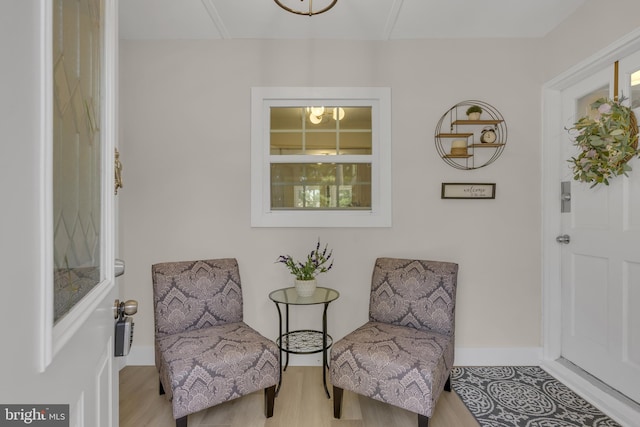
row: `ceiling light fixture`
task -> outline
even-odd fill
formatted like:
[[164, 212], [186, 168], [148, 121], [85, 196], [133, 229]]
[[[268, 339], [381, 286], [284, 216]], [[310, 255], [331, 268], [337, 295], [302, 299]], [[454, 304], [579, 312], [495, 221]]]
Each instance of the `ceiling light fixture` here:
[[320, 124], [323, 120], [323, 116], [332, 117], [336, 121], [341, 121], [345, 116], [345, 110], [341, 107], [335, 107], [330, 110], [326, 110], [322, 105], [321, 107], [306, 107], [306, 112], [308, 116], [310, 122], [315, 125]]
[[331, 9], [337, 2], [337, 0], [315, 0], [315, 7], [314, 4], [314, 0], [274, 0], [276, 4], [287, 11], [295, 14], [311, 16], [323, 13]]

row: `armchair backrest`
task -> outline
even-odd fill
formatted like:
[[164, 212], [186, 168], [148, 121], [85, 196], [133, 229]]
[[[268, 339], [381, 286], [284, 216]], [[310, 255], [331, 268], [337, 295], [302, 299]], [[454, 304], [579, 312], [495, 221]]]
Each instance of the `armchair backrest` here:
[[375, 264], [372, 279], [369, 314], [370, 320], [410, 327], [421, 330], [429, 330], [448, 335], [453, 337], [455, 326], [455, 303], [458, 267], [456, 263], [392, 258], [378, 258]]
[[161, 263], [152, 265], [152, 275], [155, 317], [155, 329], [156, 337], [222, 324], [242, 321], [243, 315], [241, 283], [236, 259], [220, 259]]

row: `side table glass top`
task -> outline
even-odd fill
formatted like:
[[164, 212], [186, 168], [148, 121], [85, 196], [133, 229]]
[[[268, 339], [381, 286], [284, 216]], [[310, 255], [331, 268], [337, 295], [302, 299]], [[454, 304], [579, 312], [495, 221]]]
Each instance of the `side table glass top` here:
[[294, 287], [290, 287], [288, 288], [279, 289], [269, 293], [269, 298], [273, 301], [277, 303], [296, 305], [308, 305], [328, 303], [335, 300], [339, 297], [339, 292], [331, 288], [317, 287], [313, 295], [308, 297], [299, 297]]

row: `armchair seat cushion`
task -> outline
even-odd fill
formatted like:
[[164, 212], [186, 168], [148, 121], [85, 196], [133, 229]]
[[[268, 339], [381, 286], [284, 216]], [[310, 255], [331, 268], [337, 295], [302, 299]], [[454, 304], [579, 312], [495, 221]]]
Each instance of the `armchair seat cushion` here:
[[427, 416], [431, 417], [438, 397], [444, 386], [453, 364], [454, 354], [454, 344], [451, 336], [436, 332], [374, 321], [369, 321], [334, 344], [331, 357], [331, 378], [333, 385], [384, 402]]
[[172, 402], [174, 418], [176, 419], [232, 399], [275, 385], [278, 381], [279, 369], [279, 350], [273, 341], [267, 339], [243, 322], [234, 322], [164, 336], [156, 339], [156, 362], [158, 366], [162, 383], [171, 386], [164, 389]]

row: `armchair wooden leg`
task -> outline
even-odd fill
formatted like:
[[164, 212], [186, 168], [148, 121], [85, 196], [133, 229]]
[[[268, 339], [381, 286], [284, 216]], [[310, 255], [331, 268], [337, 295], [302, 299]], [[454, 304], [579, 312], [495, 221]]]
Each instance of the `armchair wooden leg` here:
[[335, 386], [333, 386], [333, 399], [334, 413], [334, 417], [338, 419], [341, 418], [342, 403], [343, 397], [343, 389]]
[[419, 414], [418, 415], [418, 427], [428, 427], [429, 423], [429, 417]]
[[178, 419], [176, 419], [176, 427], [187, 427], [187, 424], [188, 416], [185, 416]]
[[276, 387], [275, 385], [264, 389], [265, 403], [265, 414], [266, 418], [272, 417], [274, 413], [274, 409], [275, 391]]
[[444, 390], [448, 392], [451, 392], [451, 375], [449, 375], [446, 382], [444, 386]]
[[159, 393], [160, 395], [164, 395], [165, 394], [165, 390], [164, 389], [161, 381], [159, 379]]

